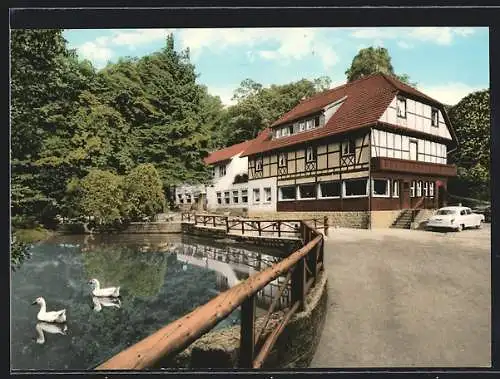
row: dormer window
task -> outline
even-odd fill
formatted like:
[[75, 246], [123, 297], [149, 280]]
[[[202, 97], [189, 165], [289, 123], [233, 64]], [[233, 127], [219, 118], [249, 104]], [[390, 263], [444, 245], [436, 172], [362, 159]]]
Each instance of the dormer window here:
[[314, 120], [314, 125], [315, 127], [319, 127], [320, 125], [320, 116], [316, 116]]
[[305, 131], [306, 125], [305, 126], [305, 121], [300, 121], [299, 124], [299, 132]]
[[219, 176], [225, 176], [226, 174], [226, 165], [221, 165], [219, 168]]
[[279, 167], [285, 167], [287, 164], [287, 160], [286, 153], [280, 153], [278, 163]]
[[275, 132], [276, 136], [276, 138], [280, 138], [281, 136], [281, 129], [277, 129]]
[[438, 127], [439, 119], [439, 113], [438, 109], [434, 108], [432, 108], [431, 113], [431, 126]]
[[351, 138], [344, 142], [343, 141], [342, 154], [344, 156], [351, 155], [355, 153], [355, 140]]
[[313, 128], [313, 120], [307, 120], [306, 123], [306, 130], [309, 130]]
[[315, 149], [312, 147], [308, 147], [306, 150], [306, 162], [311, 162], [315, 160], [316, 158]]
[[397, 113], [398, 117], [405, 118], [406, 118], [406, 99], [402, 97], [398, 97], [397, 100]]
[[256, 161], [256, 171], [262, 171], [263, 167], [263, 162], [262, 158], [257, 158]]

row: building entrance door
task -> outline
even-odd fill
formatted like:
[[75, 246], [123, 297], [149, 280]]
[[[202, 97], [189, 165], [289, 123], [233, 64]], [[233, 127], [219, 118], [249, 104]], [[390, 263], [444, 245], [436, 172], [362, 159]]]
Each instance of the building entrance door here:
[[400, 201], [401, 199], [401, 209], [409, 209], [410, 207], [410, 183], [406, 181], [403, 181], [403, 183]]

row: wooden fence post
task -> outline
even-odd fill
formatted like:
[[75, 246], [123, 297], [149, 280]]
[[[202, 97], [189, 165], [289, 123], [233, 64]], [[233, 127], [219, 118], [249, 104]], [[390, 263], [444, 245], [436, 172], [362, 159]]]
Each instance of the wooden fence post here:
[[244, 221], [241, 221], [241, 230], [243, 236], [244, 234]]
[[228, 218], [229, 217], [225, 216], [226, 228], [226, 234], [229, 234], [229, 223]]
[[262, 235], [261, 222], [259, 221], [257, 221], [258, 231], [259, 236], [260, 236]]
[[304, 310], [305, 288], [305, 277], [306, 279], [305, 270], [305, 262], [303, 258], [296, 263], [295, 268], [292, 274], [291, 292], [292, 302], [292, 306], [297, 300], [300, 304], [298, 310], [299, 312]]
[[278, 237], [281, 237], [281, 221], [279, 220], [277, 220], [277, 225]]
[[253, 364], [255, 344], [255, 334], [254, 327], [256, 310], [255, 303], [255, 295], [252, 296], [244, 300], [241, 306], [241, 317], [240, 340], [239, 363], [239, 368], [252, 368]]
[[327, 236], [328, 236], [328, 227], [329, 229], [328, 220], [328, 216], [324, 216], [324, 235]]
[[215, 229], [216, 225], [216, 216], [213, 216], [213, 226]]

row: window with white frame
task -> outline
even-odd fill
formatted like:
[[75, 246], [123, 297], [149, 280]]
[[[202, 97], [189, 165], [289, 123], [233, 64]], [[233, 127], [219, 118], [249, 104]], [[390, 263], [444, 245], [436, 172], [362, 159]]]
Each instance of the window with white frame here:
[[429, 197], [433, 198], [434, 196], [434, 188], [435, 184], [434, 182], [430, 182], [429, 185]]
[[422, 181], [417, 181], [416, 195], [417, 197], [421, 197], [422, 195]]
[[225, 204], [230, 204], [230, 193], [231, 192], [227, 191], [225, 193], [224, 191], [224, 196]]
[[278, 138], [282, 137], [281, 136], [281, 129], [279, 128], [277, 129], [276, 129], [275, 133], [275, 137]]
[[309, 130], [313, 128], [313, 120], [307, 120], [306, 123], [306, 130]]
[[271, 188], [269, 187], [265, 187], [264, 190], [264, 201], [267, 203], [271, 202], [272, 198], [271, 197]]
[[262, 171], [263, 167], [263, 161], [262, 157], [260, 157], [256, 159], [256, 165], [255, 167], [256, 171]]
[[219, 166], [219, 175], [222, 176], [226, 175], [226, 165], [223, 165]]
[[284, 186], [278, 188], [279, 200], [295, 200], [296, 196], [296, 187], [294, 186]]
[[428, 188], [429, 184], [427, 181], [423, 183], [423, 196], [428, 197], [429, 195]]
[[306, 162], [311, 162], [315, 160], [315, 151], [314, 147], [308, 147], [306, 150]]
[[186, 194], [186, 201], [187, 203], [191, 203], [191, 194]]
[[217, 202], [218, 204], [222, 204], [222, 196], [221, 192], [217, 192], [216, 194], [217, 198]]
[[211, 169], [211, 175], [213, 179], [215, 176], [215, 167], [212, 166]]
[[242, 189], [241, 192], [242, 199], [242, 203], [248, 203], [248, 190], [246, 189]]
[[353, 180], [344, 181], [343, 183], [344, 191], [344, 197], [359, 197], [366, 196], [367, 194], [367, 179], [355, 179]]
[[392, 196], [396, 198], [399, 197], [399, 181], [394, 179], [392, 182]]
[[341, 182], [339, 181], [334, 181], [330, 182], [320, 182], [318, 186], [318, 198], [339, 198], [341, 195]]
[[355, 139], [351, 138], [342, 143], [342, 154], [343, 156], [355, 154]]
[[306, 126], [305, 125], [305, 121], [300, 121], [299, 124], [299, 132], [300, 132], [304, 131]]
[[410, 197], [415, 197], [416, 191], [415, 193], [416, 187], [416, 182], [414, 181], [411, 182], [410, 191]]
[[301, 199], [315, 199], [316, 197], [316, 185], [314, 184], [300, 184], [302, 185], [298, 185], [298, 198]]
[[239, 201], [239, 191], [237, 190], [233, 190], [233, 203], [237, 204]]
[[431, 126], [438, 127], [439, 123], [439, 113], [438, 109], [434, 108], [432, 108], [431, 113]]
[[288, 136], [289, 135], [289, 131], [290, 131], [288, 126], [286, 126], [282, 128], [282, 134], [283, 138], [284, 136]]
[[178, 199], [180, 203], [183, 203], [184, 202], [182, 194], [178, 194]]
[[254, 188], [253, 191], [253, 202], [255, 203], [259, 203], [260, 201], [260, 189], [258, 188]]
[[314, 120], [314, 125], [315, 127], [319, 127], [320, 125], [320, 116], [316, 116]]
[[402, 97], [398, 97], [397, 100], [397, 113], [398, 117], [405, 118], [406, 118], [406, 99]]
[[279, 159], [278, 163], [279, 167], [285, 167], [287, 164], [287, 157], [286, 153], [280, 153], [279, 155]]
[[389, 182], [390, 183], [389, 179], [372, 179], [372, 195], [375, 197], [390, 197], [390, 192], [389, 190], [390, 186]]

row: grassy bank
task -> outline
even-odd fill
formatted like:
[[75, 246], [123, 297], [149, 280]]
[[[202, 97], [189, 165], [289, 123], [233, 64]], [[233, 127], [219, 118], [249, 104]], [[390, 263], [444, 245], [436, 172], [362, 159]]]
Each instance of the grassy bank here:
[[15, 234], [18, 240], [21, 242], [30, 244], [45, 240], [51, 236], [54, 232], [49, 230], [42, 227], [35, 227], [37, 228], [25, 229], [15, 229]]

